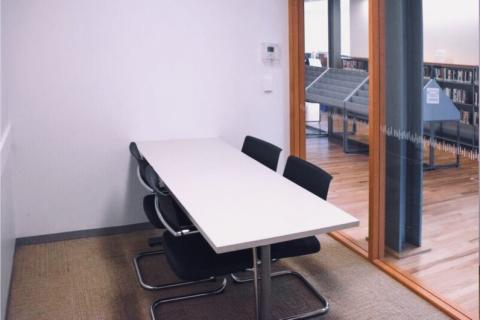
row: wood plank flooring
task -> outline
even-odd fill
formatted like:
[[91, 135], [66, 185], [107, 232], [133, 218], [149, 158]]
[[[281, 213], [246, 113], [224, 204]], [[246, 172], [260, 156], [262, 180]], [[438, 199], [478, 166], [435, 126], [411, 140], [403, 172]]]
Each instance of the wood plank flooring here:
[[[478, 162], [462, 157], [460, 168], [448, 168], [424, 172], [423, 241], [422, 247], [430, 249], [426, 252], [400, 259], [387, 255], [386, 260], [405, 271], [429, 288], [461, 308], [475, 319], [478, 319], [479, 307], [479, 255], [478, 251], [479, 241], [478, 235], [479, 229]], [[368, 155], [344, 154], [339, 141], [322, 138], [307, 138], [307, 158], [332, 174], [333, 178], [328, 200], [360, 219], [360, 226], [345, 232], [367, 250], [368, 220]], [[454, 160], [451, 154], [438, 153], [437, 158], [440, 163]]]

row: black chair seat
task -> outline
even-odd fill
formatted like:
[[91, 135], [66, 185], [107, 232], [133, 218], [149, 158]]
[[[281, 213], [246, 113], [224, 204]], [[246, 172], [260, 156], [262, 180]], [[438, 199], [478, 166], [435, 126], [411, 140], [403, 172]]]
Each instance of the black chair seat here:
[[164, 234], [164, 248], [167, 260], [175, 274], [181, 279], [187, 281], [194, 281], [216, 276], [220, 276], [235, 272], [239, 272], [252, 267], [253, 263], [252, 254], [251, 250], [244, 250], [221, 254], [216, 254], [203, 237], [199, 234], [181, 237], [174, 237], [168, 232]]
[[272, 259], [279, 259], [289, 257], [293, 257], [311, 254], [319, 252], [321, 248], [320, 241], [314, 236], [309, 237], [288, 241], [271, 245], [271, 255]]

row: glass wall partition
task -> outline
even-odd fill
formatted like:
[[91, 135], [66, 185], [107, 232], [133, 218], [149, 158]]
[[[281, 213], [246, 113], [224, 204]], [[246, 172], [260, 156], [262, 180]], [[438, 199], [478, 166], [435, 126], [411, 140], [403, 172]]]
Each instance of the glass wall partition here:
[[[479, 215], [478, 172], [478, 1], [430, 0], [386, 0], [385, 5], [385, 77], [386, 99], [385, 122], [382, 129], [386, 137], [385, 164], [386, 169], [385, 190], [385, 261], [407, 274], [425, 287], [452, 304], [473, 319], [477, 319], [479, 312], [478, 277], [479, 273], [478, 238]], [[463, 41], [468, 42], [463, 48], [456, 48], [459, 39], [450, 39], [451, 30], [461, 28], [469, 21], [475, 27], [476, 33], [466, 28], [462, 34]], [[455, 19], [451, 9], [463, 5], [461, 17]], [[463, 51], [474, 42], [469, 56]], [[429, 17], [436, 17], [433, 22]]]
[[360, 219], [360, 227], [345, 230], [344, 234], [364, 250], [368, 250], [369, 181], [368, 150], [368, 105], [369, 88], [368, 67], [368, 0], [305, 0], [305, 80], [306, 114], [306, 158], [330, 173], [333, 177], [328, 196], [328, 200]]

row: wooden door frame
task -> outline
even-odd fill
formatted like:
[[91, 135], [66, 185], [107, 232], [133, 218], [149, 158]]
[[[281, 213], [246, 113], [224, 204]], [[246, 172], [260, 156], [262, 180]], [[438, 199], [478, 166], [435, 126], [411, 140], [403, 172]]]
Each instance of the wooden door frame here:
[[304, 76], [305, 72], [304, 65], [304, 0], [289, 0], [289, 55], [290, 87], [290, 154], [303, 158], [306, 158], [305, 133], [305, 99], [305, 87]]
[[[339, 232], [332, 233], [331, 236], [367, 259], [372, 263], [452, 318], [457, 319], [471, 319], [455, 305], [446, 301], [440, 296], [397, 268], [383, 261], [385, 232], [384, 228], [385, 216], [385, 180], [386, 172], [385, 167], [386, 141], [382, 126], [385, 122], [385, 89], [383, 85], [385, 81], [385, 0], [369, 0], [369, 78], [370, 86], [369, 99], [369, 112], [370, 116], [369, 129], [369, 237], [368, 253], [346, 234]], [[288, 4], [289, 14], [289, 59], [290, 81], [290, 154], [306, 158], [305, 127], [304, 36], [304, 0], [289, 0]]]

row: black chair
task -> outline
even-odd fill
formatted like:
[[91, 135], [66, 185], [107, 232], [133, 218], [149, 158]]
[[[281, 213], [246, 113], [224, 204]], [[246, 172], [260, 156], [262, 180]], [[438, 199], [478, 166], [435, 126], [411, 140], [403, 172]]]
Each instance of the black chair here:
[[[145, 174], [146, 169], [149, 165], [147, 161], [141, 154], [135, 142], [130, 142], [129, 149], [132, 156], [137, 162], [137, 175], [138, 179], [141, 184], [149, 193], [153, 193], [153, 189], [151, 185], [146, 180], [146, 172]], [[154, 247], [162, 244], [162, 240], [161, 237], [153, 237], [147, 240], [150, 247]], [[150, 217], [147, 212], [147, 216], [149, 220], [155, 227], [160, 228], [164, 228], [159, 226], [159, 224], [154, 217]], [[165, 187], [163, 183], [160, 178], [158, 184], [163, 193], [168, 193], [168, 191]], [[153, 202], [153, 197], [148, 197], [149, 201]]]
[[[179, 205], [165, 189], [159, 187], [160, 179], [152, 167], [148, 165], [144, 171], [145, 181], [154, 193], [144, 197], [143, 202], [144, 211], [150, 223], [155, 227], [159, 229], [165, 229], [169, 232], [163, 234], [171, 233], [173, 236], [178, 237], [199, 233], [192, 224]], [[153, 251], [142, 252], [134, 257], [133, 261], [136, 273], [140, 284], [144, 289], [151, 290], [158, 290], [186, 285], [194, 283], [209, 281], [214, 280], [210, 278], [192, 282], [178, 282], [166, 284], [150, 284], [146, 283], [140, 269], [140, 262], [143, 258], [148, 257], [165, 254], [165, 250], [155, 250]]]
[[[139, 180], [142, 185], [149, 193], [153, 193], [153, 189], [146, 180], [146, 172], [145, 174], [146, 169], [149, 165], [148, 161], [142, 156], [135, 142], [130, 142], [129, 149], [131, 154], [137, 162], [137, 176]], [[162, 180], [159, 178], [158, 186], [164, 193], [168, 192]]]
[[148, 192], [152, 193], [153, 191], [146, 181], [145, 176], [145, 170], [146, 168], [149, 164], [148, 163], [143, 157], [138, 149], [138, 148], [135, 142], [131, 142], [129, 146], [130, 153], [137, 162], [137, 176], [139, 180], [142, 185]]
[[[198, 232], [189, 219], [182, 208], [170, 193], [159, 187], [160, 180], [158, 175], [151, 166], [148, 166], [145, 171], [147, 184], [152, 187], [154, 194], [154, 213], [149, 213], [156, 215], [162, 223], [163, 226], [173, 235], [177, 237], [187, 235], [193, 234]], [[152, 208], [151, 206], [143, 206], [146, 211]]]
[[[284, 177], [288, 179], [326, 201], [332, 176], [328, 173], [320, 168], [304, 160], [294, 156], [290, 156], [287, 161], [284, 173]], [[317, 253], [321, 250], [320, 241], [314, 236], [304, 238], [288, 241], [271, 245], [271, 254], [272, 260], [276, 261], [282, 258], [293, 257]], [[293, 316], [291, 319], [304, 319], [325, 314], [329, 309], [329, 302], [299, 273], [294, 271], [286, 270], [270, 274], [272, 278], [284, 276], [294, 276], [300, 280], [318, 299], [322, 303], [323, 307], [313, 311]], [[254, 281], [250, 278], [242, 279], [234, 274], [230, 275], [236, 283], [244, 283]]]
[[[141, 184], [149, 193], [153, 193], [152, 187], [148, 185], [145, 175], [145, 170], [149, 165], [145, 158], [141, 154], [135, 142], [131, 142], [129, 146], [130, 153], [137, 163], [137, 171], [136, 169], [138, 179]], [[162, 240], [161, 237], [153, 237], [148, 240], [148, 245], [152, 247], [157, 246], [162, 244]], [[152, 222], [152, 221], [149, 216], [149, 221]], [[156, 226], [153, 222], [154, 226]]]
[[250, 136], [246, 136], [241, 151], [245, 154], [256, 160], [274, 171], [278, 170], [277, 169], [280, 152], [283, 150], [282, 149], [272, 144], [257, 138]]
[[156, 320], [155, 311], [162, 304], [218, 294], [223, 292], [227, 284], [227, 280], [225, 276], [231, 273], [239, 272], [252, 267], [254, 263], [253, 255], [251, 250], [244, 250], [222, 254], [217, 254], [200, 234], [176, 237], [168, 232], [164, 238], [164, 248], [168, 262], [175, 274], [181, 279], [185, 281], [195, 282], [204, 279], [210, 279], [219, 277], [223, 277], [221, 285], [215, 289], [199, 293], [159, 299], [152, 304], [150, 311], [152, 319]]
[[[210, 276], [222, 276], [230, 272], [231, 274], [249, 269], [257, 265], [258, 257], [252, 254], [250, 250], [245, 250], [224, 254], [216, 254], [205, 240], [199, 235], [188, 237], [176, 237], [166, 233], [164, 241], [164, 246], [168, 262], [178, 277], [187, 281], [193, 281]], [[295, 157], [289, 157], [284, 174], [287, 178], [320, 197], [326, 199], [330, 182], [332, 178], [327, 172], [305, 161]], [[272, 245], [271, 250], [272, 258], [277, 259], [315, 253], [320, 250], [320, 244], [317, 238], [313, 236], [297, 240], [289, 241]], [[297, 319], [304, 319], [325, 314], [329, 309], [329, 305], [326, 299], [299, 273], [287, 270], [270, 274], [274, 278], [290, 275], [298, 278], [319, 300], [323, 306], [319, 309], [285, 318], [290, 320]], [[162, 304], [222, 293], [226, 285], [225, 278], [221, 287], [208, 292], [160, 299], [154, 302], [151, 307], [151, 317], [155, 320], [155, 310]], [[248, 279], [236, 282], [250, 282], [254, 279]], [[253, 269], [256, 277], [256, 268]]]

